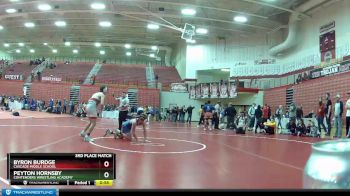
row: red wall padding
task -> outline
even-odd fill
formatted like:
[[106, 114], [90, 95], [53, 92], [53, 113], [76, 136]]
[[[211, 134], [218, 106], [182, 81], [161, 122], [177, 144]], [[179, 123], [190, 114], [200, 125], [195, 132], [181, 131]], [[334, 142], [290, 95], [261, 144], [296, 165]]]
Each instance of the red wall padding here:
[[[341, 74], [307, 81], [300, 84], [293, 86], [294, 92], [294, 101], [298, 106], [301, 105], [303, 106], [304, 115], [306, 115], [312, 111], [317, 112], [319, 98], [322, 97], [325, 101], [325, 93], [330, 92], [332, 100], [334, 107], [335, 97], [338, 92], [342, 96], [342, 100], [345, 105], [347, 98], [347, 94], [350, 90], [350, 72]], [[264, 102], [273, 107], [273, 113], [277, 107], [275, 106], [281, 105], [285, 106], [286, 95], [286, 91], [287, 87], [282, 87], [266, 90], [264, 96]]]
[[159, 89], [139, 89], [138, 94], [138, 102], [140, 106], [144, 106], [149, 105], [156, 107], [159, 107], [160, 105], [160, 94]]
[[287, 87], [278, 87], [280, 88], [270, 89], [265, 91], [264, 94], [264, 104], [266, 104], [270, 106], [272, 111], [272, 114], [274, 114], [274, 112], [279, 105], [285, 106], [286, 104], [286, 91]]
[[58, 99], [62, 100], [65, 99], [69, 100], [70, 98], [70, 89], [71, 85], [55, 83], [32, 83], [30, 96], [35, 99], [39, 99], [42, 100], [47, 101], [50, 99]]
[[12, 81], [0, 80], [0, 95], [18, 96], [23, 96], [23, 84], [25, 84], [21, 81]]
[[[39, 99], [47, 101], [52, 98], [55, 99], [70, 99], [70, 90], [71, 86], [70, 84], [52, 83], [43, 83], [38, 82], [32, 83], [31, 90], [31, 98]], [[150, 89], [142, 88], [138, 90], [138, 97], [139, 105], [143, 106], [148, 105], [159, 107], [160, 105], [160, 91], [157, 89]], [[0, 94], [3, 94], [13, 96], [23, 96], [23, 82], [12, 81], [0, 80]], [[92, 94], [98, 92], [100, 87], [96, 86], [82, 85], [80, 89], [80, 100], [84, 102], [88, 101]], [[112, 97], [113, 93], [117, 96], [121, 96], [122, 92], [127, 92], [129, 88], [123, 87], [109, 87], [108, 93], [106, 99], [106, 104], [120, 104]]]
[[304, 115], [312, 111], [312, 110], [317, 111], [319, 97], [323, 97], [325, 103], [325, 93], [329, 92], [331, 94], [331, 98], [334, 106], [334, 102], [336, 101], [335, 97], [338, 92], [342, 96], [342, 100], [345, 105], [347, 98], [347, 94], [350, 90], [350, 72], [336, 75], [313, 80], [307, 81], [301, 84], [294, 86], [294, 99], [297, 105], [303, 104]]

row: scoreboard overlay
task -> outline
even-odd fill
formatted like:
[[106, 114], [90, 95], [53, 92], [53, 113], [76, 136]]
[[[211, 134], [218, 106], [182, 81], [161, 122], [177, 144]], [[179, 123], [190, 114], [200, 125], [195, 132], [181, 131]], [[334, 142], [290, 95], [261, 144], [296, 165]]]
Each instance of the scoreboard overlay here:
[[95, 185], [100, 186], [109, 184], [110, 185], [116, 177], [115, 167], [116, 157], [114, 153], [9, 153], [7, 156], [7, 179], [10, 181], [11, 185]]

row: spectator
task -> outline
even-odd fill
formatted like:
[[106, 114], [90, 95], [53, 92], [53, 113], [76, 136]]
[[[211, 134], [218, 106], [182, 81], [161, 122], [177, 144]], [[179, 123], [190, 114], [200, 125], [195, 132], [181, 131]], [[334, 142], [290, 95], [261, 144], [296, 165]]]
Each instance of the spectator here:
[[334, 135], [334, 138], [341, 138], [342, 134], [342, 123], [343, 105], [343, 101], [342, 103], [340, 94], [337, 94], [336, 97], [337, 100], [335, 104], [334, 111], [335, 120], [334, 124], [336, 129], [336, 131]]
[[191, 124], [192, 116], [192, 112], [195, 107], [192, 107], [190, 104], [187, 108], [188, 117], [187, 120], [188, 123]]
[[255, 128], [255, 133], [257, 133], [257, 128], [259, 127], [261, 128], [262, 126], [262, 122], [263, 124], [262, 119], [262, 114], [263, 116], [262, 112], [261, 107], [259, 104], [257, 108], [255, 111], [255, 123], [254, 130]]
[[283, 106], [281, 105], [280, 104], [275, 113], [275, 114], [278, 121], [277, 129], [278, 127], [278, 130], [280, 126], [281, 130], [283, 128], [282, 125], [281, 121], [282, 123], [283, 111]]
[[303, 114], [302, 106], [298, 106], [296, 110], [296, 119], [302, 119], [304, 115]]
[[327, 131], [326, 136], [330, 136], [331, 130], [331, 117], [332, 113], [331, 112], [332, 108], [332, 104], [330, 96], [330, 93], [326, 93], [326, 103], [325, 114], [327, 126]]
[[247, 125], [247, 118], [245, 117], [243, 112], [241, 112], [239, 117], [237, 119], [237, 123], [236, 121], [237, 127], [237, 129], [236, 133], [243, 134], [245, 134], [245, 132]]
[[266, 103], [262, 110], [263, 116], [263, 120], [262, 118], [263, 122], [261, 123], [267, 122], [267, 119], [269, 119], [269, 109]]
[[289, 107], [289, 113], [288, 111], [289, 120], [290, 124], [295, 124], [296, 120], [295, 122], [296, 118], [296, 107], [295, 103], [292, 103]]
[[254, 102], [253, 105], [249, 108], [248, 113], [249, 119], [250, 117], [249, 122], [249, 128], [247, 129], [252, 130], [253, 130], [254, 125], [255, 121], [255, 115], [256, 105]]
[[327, 130], [325, 126], [323, 120], [324, 122], [325, 112], [325, 107], [321, 100], [319, 102], [319, 106], [317, 114], [317, 119], [319, 131], [320, 134], [321, 132], [321, 125], [326, 133], [327, 133]]
[[233, 103], [229, 103], [229, 107], [227, 108], [226, 108], [225, 112], [225, 116], [227, 116], [227, 124], [226, 128], [229, 129], [234, 129], [236, 128], [234, 120], [235, 120], [235, 115], [236, 117], [237, 112], [233, 105]]
[[348, 99], [346, 103], [346, 137], [349, 138], [350, 138], [350, 134], [349, 130], [350, 124], [350, 91], [346, 94], [348, 95]]

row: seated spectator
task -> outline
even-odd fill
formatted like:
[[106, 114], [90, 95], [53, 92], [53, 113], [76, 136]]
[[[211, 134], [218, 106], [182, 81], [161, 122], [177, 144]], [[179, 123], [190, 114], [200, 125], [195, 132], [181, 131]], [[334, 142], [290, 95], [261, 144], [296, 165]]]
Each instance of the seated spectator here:
[[30, 105], [30, 110], [32, 111], [36, 111], [37, 107], [37, 103], [33, 98]]
[[296, 133], [298, 136], [302, 136], [306, 135], [306, 127], [302, 118], [298, 119], [297, 118], [296, 129]]
[[236, 133], [239, 134], [245, 134], [245, 133], [247, 126], [247, 118], [245, 117], [243, 112], [241, 112], [239, 117], [237, 118], [236, 122], [237, 126], [237, 130]]

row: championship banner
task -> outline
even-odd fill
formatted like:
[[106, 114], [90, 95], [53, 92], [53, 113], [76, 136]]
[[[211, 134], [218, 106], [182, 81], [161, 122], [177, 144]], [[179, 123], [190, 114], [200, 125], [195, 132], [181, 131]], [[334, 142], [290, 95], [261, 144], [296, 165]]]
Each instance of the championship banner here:
[[229, 97], [232, 98], [236, 98], [237, 96], [237, 86], [236, 82], [230, 82], [229, 89]]
[[220, 89], [219, 87], [220, 94], [220, 98], [228, 98], [228, 85], [226, 83], [222, 83], [221, 85], [220, 83]]
[[169, 91], [176, 92], [188, 92], [187, 85], [186, 83], [172, 83], [171, 86], [171, 90]]
[[195, 95], [197, 96], [194, 96], [198, 99], [199, 98], [201, 98], [201, 85], [196, 85], [195, 87], [196, 91]]
[[218, 83], [210, 83], [210, 97], [213, 98], [217, 98], [219, 97], [218, 90], [218, 85], [219, 87]]
[[321, 58], [321, 62], [327, 62], [327, 63], [331, 62], [331, 60], [336, 58], [335, 55], [335, 30], [328, 32], [321, 35], [320, 36], [320, 46]]
[[5, 75], [4, 78], [8, 80], [22, 80], [23, 78], [23, 76], [21, 75]]
[[209, 98], [209, 85], [205, 83], [203, 84], [201, 84], [201, 98]]
[[41, 80], [44, 81], [60, 82], [62, 81], [62, 78], [54, 77], [48, 76], [50, 77], [42, 77]]
[[190, 94], [189, 92], [190, 99], [195, 99], [196, 97], [196, 91], [195, 86], [190, 86]]

